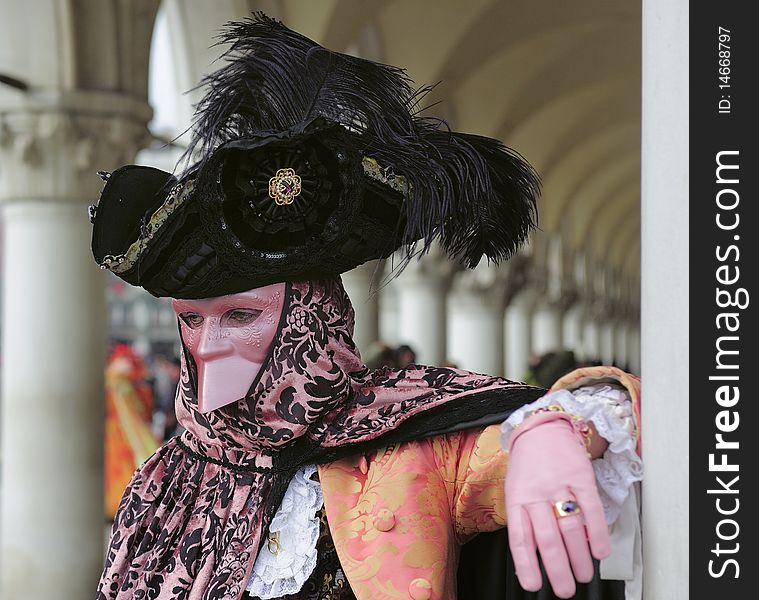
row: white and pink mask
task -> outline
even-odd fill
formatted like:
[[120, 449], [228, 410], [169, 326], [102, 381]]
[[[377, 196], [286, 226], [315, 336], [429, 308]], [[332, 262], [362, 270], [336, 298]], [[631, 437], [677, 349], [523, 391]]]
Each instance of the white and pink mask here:
[[173, 307], [179, 318], [183, 341], [196, 363], [198, 378], [198, 410], [202, 413], [207, 413], [237, 401], [245, 397], [267, 358], [276, 334], [285, 299], [286, 284], [279, 283], [235, 294], [199, 300], [173, 299]]

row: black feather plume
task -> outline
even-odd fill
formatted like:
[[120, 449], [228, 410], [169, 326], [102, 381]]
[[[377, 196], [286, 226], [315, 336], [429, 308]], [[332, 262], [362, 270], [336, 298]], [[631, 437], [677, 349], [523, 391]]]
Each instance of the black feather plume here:
[[425, 89], [413, 90], [411, 81], [402, 69], [330, 51], [261, 13], [256, 13], [254, 17], [241, 22], [228, 23], [219, 37], [219, 44], [231, 44], [222, 58], [227, 64], [204, 78], [199, 86], [208, 88], [198, 106], [188, 153], [198, 152], [205, 156], [221, 143], [267, 132], [283, 131], [321, 116], [359, 133], [366, 133], [375, 143], [402, 144], [414, 138], [414, 120], [412, 114]]
[[460, 133], [439, 131], [431, 134], [431, 142], [441, 151], [440, 169], [450, 168], [451, 186], [460, 186], [452, 191], [453, 205], [441, 218], [440, 241], [447, 254], [473, 269], [484, 255], [495, 263], [510, 258], [537, 225], [537, 199], [540, 193], [540, 179], [526, 160], [496, 139]]
[[444, 121], [420, 115], [420, 103], [430, 87], [416, 88], [404, 70], [328, 50], [259, 12], [246, 21], [227, 24], [219, 39], [221, 44], [231, 44], [224, 56], [225, 64], [200, 82], [207, 90], [197, 109], [192, 138], [185, 156], [199, 155], [207, 158], [217, 146], [227, 141], [291, 129], [321, 117], [340, 124], [354, 133], [360, 152], [409, 180], [411, 190], [403, 205], [404, 228], [399, 237], [410, 256], [414, 241], [423, 240], [423, 252], [438, 238], [448, 255], [472, 268], [484, 256], [496, 262], [511, 256], [536, 224], [536, 204], [539, 193], [539, 178], [527, 162], [518, 154], [494, 139], [448, 131]]

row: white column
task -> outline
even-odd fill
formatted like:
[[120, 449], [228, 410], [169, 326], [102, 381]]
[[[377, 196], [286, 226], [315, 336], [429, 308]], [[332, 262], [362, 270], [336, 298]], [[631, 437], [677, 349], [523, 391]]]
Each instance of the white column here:
[[397, 287], [399, 316], [399, 343], [409, 345], [415, 350], [418, 364], [440, 364], [446, 360], [446, 306], [447, 278], [442, 272], [442, 265], [435, 257], [426, 256], [418, 264], [414, 260], [396, 280]]
[[640, 374], [641, 370], [640, 349], [641, 349], [640, 330], [636, 324], [629, 327], [627, 337], [627, 352], [629, 367], [633, 373]]
[[548, 352], [561, 350], [562, 346], [562, 318], [560, 310], [554, 303], [542, 302], [535, 310], [532, 317], [532, 351], [536, 354], [540, 355]]
[[533, 308], [534, 292], [528, 288], [518, 293], [506, 309], [504, 318], [505, 338], [505, 373], [507, 378], [522, 381], [526, 373], [531, 352], [532, 340], [531, 314]]
[[151, 328], [150, 319], [150, 310], [148, 306], [148, 299], [141, 294], [139, 299], [134, 302], [131, 308], [131, 321], [135, 331], [133, 346], [134, 350], [140, 355], [144, 357], [150, 353], [150, 340], [149, 333]]
[[383, 342], [392, 346], [398, 345], [400, 336], [400, 322], [398, 294], [398, 290], [395, 281], [383, 286], [379, 292], [379, 339]]
[[610, 365], [614, 362], [615, 354], [615, 329], [616, 329], [614, 320], [612, 318], [608, 318], [601, 323], [600, 328], [600, 352], [602, 365]]
[[688, 310], [689, 276], [688, 228], [683, 226], [689, 215], [688, 181], [689, 165], [688, 1], [659, 2], [645, 0], [643, 4], [642, 126], [642, 373], [645, 389], [645, 403], [642, 411], [646, 468], [643, 497], [644, 598], [688, 598], [689, 552], [688, 456], [689, 372], [689, 314]]
[[149, 110], [147, 105], [117, 95], [93, 93], [68, 96], [61, 106], [40, 103], [29, 113], [22, 106], [0, 107], [0, 122], [4, 122], [6, 136], [0, 142], [0, 203], [4, 222], [2, 308], [3, 331], [2, 414], [0, 418], [0, 452], [2, 456], [0, 518], [0, 598], [85, 598], [93, 595], [104, 561], [103, 442], [104, 395], [103, 372], [106, 336], [105, 293], [102, 274], [95, 264], [90, 250], [92, 227], [87, 217], [87, 205], [96, 201], [103, 182], [94, 174], [97, 168], [113, 169], [144, 137]]
[[[102, 276], [94, 266], [88, 244], [92, 231], [80, 204], [29, 202], [4, 206], [5, 233], [4, 238], [2, 425], [2, 467], [0, 515], [2, 530], [0, 553], [3, 598], [42, 597], [35, 590], [46, 589], [55, 597], [86, 597], [93, 594], [103, 562], [103, 380], [105, 304]], [[90, 573], [86, 582], [75, 576], [81, 572]]]
[[585, 312], [584, 306], [580, 303], [576, 303], [565, 313], [562, 323], [562, 335], [563, 347], [574, 352], [576, 358], [580, 360], [585, 357], [583, 341], [583, 332]]
[[379, 305], [377, 288], [381, 282], [383, 270], [382, 264], [378, 261], [370, 261], [342, 275], [343, 284], [352, 303], [355, 313], [355, 328], [353, 338], [361, 352], [365, 352], [371, 344], [379, 339]]
[[628, 361], [627, 346], [627, 339], [628, 325], [626, 321], [616, 323], [614, 334], [614, 360], [618, 365], [623, 366], [627, 365]]
[[601, 330], [597, 318], [591, 317], [585, 321], [583, 335], [583, 346], [585, 350], [585, 358], [589, 360], [600, 360], [602, 351]]
[[504, 336], [502, 303], [491, 290], [455, 285], [448, 297], [448, 360], [456, 364], [459, 368], [494, 375], [503, 375], [504, 363]]

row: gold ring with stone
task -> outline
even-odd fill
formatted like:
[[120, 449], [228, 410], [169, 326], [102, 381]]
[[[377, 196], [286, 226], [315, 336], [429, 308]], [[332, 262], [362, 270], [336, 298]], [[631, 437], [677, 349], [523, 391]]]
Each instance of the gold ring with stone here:
[[566, 500], [562, 501], [556, 502], [553, 505], [553, 510], [556, 518], [561, 518], [580, 514], [582, 511], [578, 503], [573, 500]]

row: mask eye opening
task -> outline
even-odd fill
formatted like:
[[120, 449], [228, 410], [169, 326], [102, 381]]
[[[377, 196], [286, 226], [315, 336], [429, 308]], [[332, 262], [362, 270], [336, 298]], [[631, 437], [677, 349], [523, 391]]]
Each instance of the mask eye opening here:
[[204, 318], [200, 314], [193, 312], [186, 311], [188, 312], [183, 312], [178, 315], [180, 320], [191, 329], [197, 329], [201, 327], [204, 321]]
[[225, 312], [222, 316], [221, 322], [222, 326], [235, 327], [240, 327], [249, 325], [256, 321], [259, 318], [263, 311], [258, 309], [248, 308], [235, 308]]

